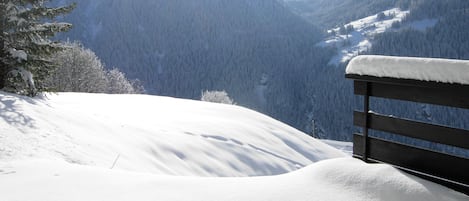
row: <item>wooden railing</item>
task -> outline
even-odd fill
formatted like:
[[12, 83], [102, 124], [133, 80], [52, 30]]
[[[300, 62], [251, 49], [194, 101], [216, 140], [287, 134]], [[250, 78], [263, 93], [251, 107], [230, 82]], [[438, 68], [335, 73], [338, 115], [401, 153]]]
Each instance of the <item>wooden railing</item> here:
[[438, 82], [368, 76], [351, 74], [347, 74], [346, 78], [354, 79], [354, 94], [364, 96], [364, 111], [355, 111], [353, 115], [355, 125], [363, 128], [361, 133], [353, 134], [353, 155], [367, 162], [380, 162], [390, 164], [405, 171], [446, 186], [469, 195], [469, 159], [425, 148], [418, 147], [400, 142], [392, 141], [369, 135], [369, 129], [375, 130], [446, 145], [464, 149], [469, 153], [469, 130], [461, 129], [409, 120], [370, 112], [370, 97], [377, 97], [441, 105], [469, 109], [469, 85], [444, 83]]

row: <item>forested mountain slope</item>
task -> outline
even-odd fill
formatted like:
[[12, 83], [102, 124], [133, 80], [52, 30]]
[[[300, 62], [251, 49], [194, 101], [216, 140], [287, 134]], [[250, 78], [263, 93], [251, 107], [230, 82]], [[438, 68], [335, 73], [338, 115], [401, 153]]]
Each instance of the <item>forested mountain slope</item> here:
[[93, 1], [85, 0], [79, 2], [77, 9], [66, 19], [75, 25], [73, 30], [62, 37], [82, 41], [86, 47], [93, 49], [100, 58], [110, 67], [118, 67], [130, 77], [140, 79], [149, 93], [169, 96], [198, 99], [202, 90], [225, 90], [238, 104], [250, 107], [273, 116], [298, 128], [302, 128], [304, 123], [308, 121], [305, 112], [309, 106], [306, 82], [317, 79], [320, 75], [316, 72], [318, 68], [325, 68], [331, 53], [313, 45], [322, 38], [320, 31], [277, 1], [273, 0], [200, 0], [196, 1], [174, 0], [148, 0], [140, 1], [112, 0]]
[[408, 7], [408, 2], [411, 0], [282, 0], [297, 13], [312, 23], [319, 26], [324, 29], [329, 29], [349, 22], [361, 18], [377, 13], [381, 11], [396, 7]]
[[413, 20], [430, 19], [434, 19], [439, 20], [435, 26], [422, 31], [413, 29], [404, 29], [392, 32], [384, 33], [376, 38], [375, 43], [369, 53], [376, 54], [403, 56], [433, 57], [438, 58], [469, 59], [469, 1], [459, 0], [437, 1], [428, 0], [421, 2], [414, 7], [404, 24]]
[[[324, 38], [322, 31], [396, 7], [404, 11], [410, 10], [410, 15], [405, 19], [402, 28], [376, 35], [372, 42], [371, 54], [442, 57], [467, 59], [467, 19], [467, 2], [460, 0], [441, 1], [413, 0], [372, 1], [368, 0], [307, 0], [287, 1], [265, 0], [199, 0], [195, 1], [173, 0], [145, 0], [137, 1], [115, 0], [81, 0], [72, 14], [65, 20], [74, 24], [74, 29], [60, 37], [83, 41], [84, 46], [92, 49], [109, 67], [118, 67], [130, 77], [140, 79], [149, 93], [154, 94], [195, 99], [199, 99], [203, 90], [226, 90], [236, 103], [260, 111], [317, 137], [344, 140], [350, 140], [353, 130], [351, 113], [361, 105], [359, 98], [354, 97], [351, 82], [344, 78], [344, 65], [336, 67], [327, 66], [335, 52], [333, 47], [322, 48], [314, 45]], [[447, 122], [458, 127], [468, 127], [468, 115], [461, 111], [445, 114], [446, 109], [426, 105], [376, 102], [377, 110], [391, 110], [394, 115], [426, 121]], [[438, 23], [433, 28], [426, 30], [413, 30], [405, 28], [404, 24], [423, 19], [437, 19]], [[61, 0], [62, 5], [72, 0]]]
[[[341, 26], [367, 16], [366, 13], [375, 12], [370, 15], [375, 15], [387, 9], [396, 7], [409, 13], [402, 22], [385, 32], [373, 35], [370, 39], [371, 49], [360, 54], [372, 54], [429, 57], [460, 59], [469, 59], [468, 26], [469, 2], [462, 0], [450, 0], [446, 1], [432, 0], [408, 0], [390, 1], [376, 6], [379, 1], [370, 2], [366, 0], [354, 1], [343, 1], [333, 6], [332, 1], [310, 0], [285, 1], [290, 6], [296, 9], [296, 12], [310, 20], [314, 24], [323, 24], [322, 30], [330, 29], [337, 25]], [[336, 68], [331, 68], [326, 78], [322, 79], [323, 84], [328, 86], [328, 90], [321, 93], [313, 99], [318, 105], [313, 104], [311, 115], [315, 121], [315, 129], [317, 137], [341, 139], [350, 139], [348, 133], [352, 133], [353, 127], [346, 127], [352, 124], [351, 117], [345, 116], [352, 113], [353, 108], [359, 109], [361, 105], [360, 99], [352, 94], [351, 82], [343, 79], [344, 66], [348, 63], [344, 63]], [[425, 104], [416, 104], [399, 101], [383, 101], [378, 99], [372, 101], [372, 109], [377, 112], [389, 113], [398, 116], [430, 122], [449, 125], [460, 128], [469, 128], [469, 112], [465, 110], [459, 110]], [[310, 11], [319, 16], [308, 15]], [[432, 21], [431, 25], [425, 24]], [[330, 16], [330, 20], [325, 19]]]

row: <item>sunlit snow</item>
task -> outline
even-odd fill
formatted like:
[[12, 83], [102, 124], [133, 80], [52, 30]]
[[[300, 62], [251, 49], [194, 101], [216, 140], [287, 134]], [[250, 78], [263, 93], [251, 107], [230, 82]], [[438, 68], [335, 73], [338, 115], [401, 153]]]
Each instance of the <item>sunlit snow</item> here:
[[391, 28], [393, 23], [402, 21], [409, 11], [401, 11], [398, 7], [381, 12], [386, 16], [384, 19], [379, 19], [377, 14], [354, 21], [344, 25], [343, 27], [352, 26], [354, 30], [348, 34], [340, 34], [340, 27], [335, 28], [327, 31], [333, 35], [329, 37], [324, 41], [316, 44], [323, 47], [332, 46], [337, 47], [338, 51], [336, 55], [330, 60], [329, 64], [333, 65], [337, 65], [345, 62], [356, 56], [361, 52], [367, 51], [372, 45], [370, 41], [375, 35], [386, 31]]
[[346, 74], [366, 75], [370, 76], [396, 78], [411, 79], [425, 81], [431, 81], [447, 83], [469, 84], [469, 61], [464, 60], [429, 58], [405, 57], [370, 55], [360, 55], [351, 60], [346, 69]]
[[59, 158], [69, 162], [84, 165], [103, 167], [110, 167], [115, 159], [119, 158], [114, 169], [172, 175], [211, 176], [260, 176], [286, 173], [324, 159], [344, 156], [343, 153], [295, 129], [257, 112], [236, 106], [145, 95], [115, 95], [68, 93], [48, 94], [40, 98], [18, 97], [10, 94], [0, 93], [0, 134], [1, 160], [11, 160], [35, 158]]
[[451, 200], [468, 200], [467, 196], [430, 182], [406, 174], [388, 165], [364, 163], [265, 115], [237, 106], [144, 95], [117, 95], [70, 93], [47, 94], [36, 98], [29, 98], [0, 92], [0, 201], [84, 200], [88, 201], [179, 200], [229, 201], [250, 200], [262, 201], [309, 200]]

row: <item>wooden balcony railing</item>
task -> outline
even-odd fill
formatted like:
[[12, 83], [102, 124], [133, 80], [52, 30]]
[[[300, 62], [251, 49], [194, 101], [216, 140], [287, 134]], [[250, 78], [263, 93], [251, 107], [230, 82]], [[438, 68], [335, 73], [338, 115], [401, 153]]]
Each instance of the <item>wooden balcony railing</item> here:
[[378, 162], [390, 164], [405, 171], [451, 188], [469, 195], [469, 159], [464, 157], [449, 154], [400, 142], [383, 139], [379, 137], [369, 135], [370, 129], [446, 145], [461, 148], [469, 152], [469, 130], [421, 122], [370, 112], [370, 97], [377, 97], [440, 105], [460, 108], [469, 109], [469, 84], [447, 83], [435, 81], [429, 81], [381, 76], [381, 77], [359, 74], [347, 73], [345, 77], [354, 80], [354, 94], [364, 96], [364, 111], [354, 111], [353, 117], [355, 126], [362, 127], [362, 133], [356, 133], [353, 137], [353, 155], [367, 162]]

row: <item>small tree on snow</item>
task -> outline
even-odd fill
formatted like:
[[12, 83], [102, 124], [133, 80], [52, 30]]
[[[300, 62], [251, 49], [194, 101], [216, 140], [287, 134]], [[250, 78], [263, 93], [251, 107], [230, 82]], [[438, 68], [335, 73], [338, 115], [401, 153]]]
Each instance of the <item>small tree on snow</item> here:
[[44, 82], [48, 76], [55, 67], [48, 59], [49, 55], [63, 48], [60, 44], [51, 40], [56, 33], [66, 31], [71, 28], [71, 24], [66, 23], [50, 22], [60, 15], [68, 13], [75, 7], [75, 3], [69, 6], [54, 8], [50, 8], [45, 5], [49, 0], [31, 0], [27, 1], [21, 0], [2, 0], [0, 3], [0, 9], [1, 13], [0, 18], [0, 39], [2, 47], [0, 47], [0, 87], [9, 91], [21, 94], [33, 96], [39, 91], [48, 90]]
[[140, 87], [135, 85], [124, 76], [126, 75], [117, 69], [115, 68], [111, 70], [106, 72], [107, 74], [107, 79], [108, 85], [106, 93], [117, 94], [130, 94], [143, 93], [143, 87]]
[[227, 92], [223, 90], [224, 91], [206, 91], [202, 92], [201, 99], [202, 101], [218, 103], [229, 104], [235, 104], [233, 100], [228, 96]]

